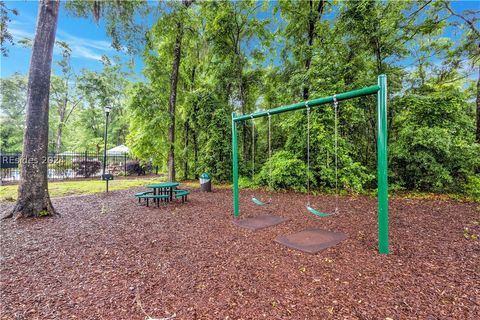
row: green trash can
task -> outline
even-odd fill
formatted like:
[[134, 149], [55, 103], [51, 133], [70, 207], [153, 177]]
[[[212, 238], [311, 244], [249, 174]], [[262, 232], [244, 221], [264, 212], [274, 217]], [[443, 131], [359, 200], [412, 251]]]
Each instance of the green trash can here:
[[208, 173], [202, 173], [200, 176], [200, 190], [203, 192], [211, 192], [211, 179]]

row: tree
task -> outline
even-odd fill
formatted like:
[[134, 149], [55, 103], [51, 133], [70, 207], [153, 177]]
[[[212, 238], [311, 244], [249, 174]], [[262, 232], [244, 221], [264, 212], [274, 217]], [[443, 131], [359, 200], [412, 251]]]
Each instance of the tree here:
[[480, 144], [480, 68], [478, 64], [480, 60], [480, 32], [477, 26], [479, 20], [477, 11], [466, 10], [462, 13], [455, 12], [448, 1], [442, 1], [441, 4], [453, 18], [460, 20], [460, 22], [454, 22], [453, 25], [458, 26], [465, 25], [469, 31], [465, 33], [465, 43], [461, 46], [459, 51], [466, 52], [472, 67], [477, 66], [478, 71], [476, 97], [476, 142]]
[[57, 109], [58, 120], [57, 127], [54, 139], [55, 143], [54, 149], [56, 154], [60, 153], [62, 146], [62, 138], [65, 126], [72, 113], [81, 101], [81, 97], [76, 97], [73, 92], [71, 82], [75, 76], [70, 65], [71, 49], [67, 43], [62, 41], [57, 41], [56, 43], [62, 50], [62, 59], [57, 62], [61, 69], [62, 75], [58, 78], [53, 76], [51, 86], [52, 94], [52, 99]]
[[18, 190], [18, 199], [12, 212], [5, 217], [32, 217], [50, 215], [55, 215], [56, 212], [51, 203], [48, 191], [47, 164], [49, 99], [51, 67], [59, 9], [59, 0], [50, 1], [46, 0], [40, 0], [36, 31], [33, 44], [28, 83], [26, 122], [23, 144], [21, 179]]
[[432, 81], [417, 89], [406, 94], [399, 99], [400, 111], [397, 121], [399, 129], [398, 136], [391, 146], [392, 168], [392, 182], [397, 184], [409, 190], [417, 190], [435, 192], [463, 192], [464, 187], [480, 166], [480, 145], [474, 143], [473, 127], [474, 123], [471, 110], [471, 105], [467, 100], [468, 95], [460, 89], [463, 84], [438, 84]]
[[25, 111], [27, 102], [26, 98], [27, 86], [27, 77], [19, 74], [15, 74], [8, 78], [0, 79], [0, 104], [1, 108], [0, 117], [0, 150], [5, 152], [17, 152], [21, 150], [22, 144], [22, 137], [24, 129], [24, 125]]
[[72, 120], [74, 125], [72, 129], [76, 141], [70, 141], [70, 145], [77, 148], [84, 148], [87, 150], [95, 149], [98, 154], [103, 146], [104, 111], [107, 106], [112, 108], [109, 127], [109, 141], [118, 144], [124, 143], [126, 134], [126, 120], [123, 114], [125, 91], [128, 85], [128, 73], [121, 69], [125, 66], [117, 61], [114, 63], [104, 55], [102, 58], [103, 70], [96, 72], [84, 69], [81, 70], [77, 79], [77, 89], [79, 94], [83, 100], [76, 113], [76, 117]]
[[11, 34], [8, 30], [8, 23], [11, 21], [9, 16], [9, 12], [14, 15], [18, 15], [17, 9], [8, 9], [5, 4], [5, 1], [1, 0], [0, 3], [0, 52], [4, 57], [8, 55], [8, 49], [5, 47], [5, 43], [9, 43], [13, 45], [13, 38]]
[[[218, 81], [218, 96], [224, 98], [225, 102], [232, 106], [233, 110], [245, 114], [255, 110], [255, 98], [252, 104], [248, 93], [253, 89], [258, 73], [250, 72], [255, 67], [254, 63], [259, 64], [264, 61], [264, 56], [268, 51], [272, 35], [267, 28], [269, 20], [256, 17], [262, 5], [258, 1], [227, 1], [203, 2], [202, 11], [205, 21], [205, 35], [211, 48], [211, 62], [215, 71], [215, 77]], [[250, 148], [249, 129], [246, 122], [242, 122], [239, 129], [240, 145], [244, 155], [248, 158]], [[255, 49], [248, 49], [255, 41], [259, 44]]]
[[321, 21], [326, 7], [329, 3], [323, 0], [309, 0], [307, 5], [301, 2], [296, 2], [282, 1], [278, 3], [279, 8], [282, 16], [288, 23], [283, 31], [283, 35], [287, 40], [287, 46], [284, 47], [284, 57], [287, 50], [291, 51], [298, 62], [302, 66], [298, 68], [302, 74], [302, 86], [301, 93], [303, 100], [308, 100], [310, 95], [310, 71], [314, 51], [315, 42], [326, 37], [326, 34], [322, 34], [322, 30]]
[[[170, 83], [169, 111], [170, 117], [170, 125], [168, 131], [169, 152], [168, 155], [168, 177], [169, 181], [176, 181], [175, 162], [175, 112], [177, 96], [177, 87], [179, 75], [179, 70], [181, 58], [182, 39], [184, 32], [184, 28], [181, 16], [176, 22], [176, 31], [175, 42], [173, 50], [173, 59]], [[194, 2], [191, 0], [182, 0], [182, 4], [186, 10]]]

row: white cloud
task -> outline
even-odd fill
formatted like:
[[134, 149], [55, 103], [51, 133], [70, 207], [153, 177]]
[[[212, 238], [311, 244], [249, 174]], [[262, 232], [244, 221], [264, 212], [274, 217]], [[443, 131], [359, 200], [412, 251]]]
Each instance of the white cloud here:
[[93, 60], [101, 60], [102, 55], [111, 53], [115, 49], [113, 49], [108, 41], [100, 40], [94, 40], [86, 38], [76, 36], [62, 30], [57, 30], [57, 40], [65, 41], [69, 44], [72, 50], [72, 57], [88, 59]]
[[[57, 30], [56, 40], [68, 42], [72, 50], [72, 57], [94, 60], [101, 60], [102, 55], [106, 55], [111, 54], [114, 50], [111, 46], [110, 42], [102, 40], [94, 40], [75, 36], [62, 30]], [[18, 23], [8, 29], [12, 35], [15, 42], [25, 38], [34, 39], [34, 32], [20, 27], [32, 28], [30, 25]], [[55, 49], [54, 54], [61, 54], [61, 50]]]
[[8, 31], [10, 32], [15, 42], [16, 42], [19, 40], [26, 38], [33, 39], [34, 34], [31, 32], [15, 28], [13, 28], [9, 27]]
[[72, 53], [72, 57], [82, 58], [94, 60], [101, 60], [102, 55], [95, 52], [87, 47], [86, 47], [79, 45], [71, 45]]

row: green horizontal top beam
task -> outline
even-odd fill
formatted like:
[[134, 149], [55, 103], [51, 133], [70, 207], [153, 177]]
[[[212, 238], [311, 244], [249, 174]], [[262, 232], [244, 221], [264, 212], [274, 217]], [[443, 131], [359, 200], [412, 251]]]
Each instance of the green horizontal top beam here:
[[[270, 115], [301, 109], [306, 108], [308, 102], [308, 107], [318, 106], [324, 104], [333, 103], [334, 99], [334, 96], [329, 96], [316, 99], [279, 107], [265, 111], [258, 112], [237, 117], [233, 118], [235, 122], [248, 120], [249, 119], [263, 117]], [[352, 91], [336, 94], [336, 100], [339, 101], [375, 94], [380, 90], [380, 85], [373, 85], [368, 87]]]

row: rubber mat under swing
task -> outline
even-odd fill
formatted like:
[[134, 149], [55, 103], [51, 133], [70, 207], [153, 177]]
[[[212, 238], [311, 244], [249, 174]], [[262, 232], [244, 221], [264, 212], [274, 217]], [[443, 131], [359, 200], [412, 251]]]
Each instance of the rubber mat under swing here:
[[237, 226], [248, 229], [252, 231], [256, 231], [262, 229], [276, 225], [289, 220], [290, 219], [278, 216], [268, 215], [264, 215], [260, 216], [233, 220], [232, 223]]
[[313, 254], [325, 249], [331, 247], [348, 238], [347, 234], [312, 228], [309, 228], [297, 233], [283, 236], [278, 236], [274, 241], [294, 249]]

